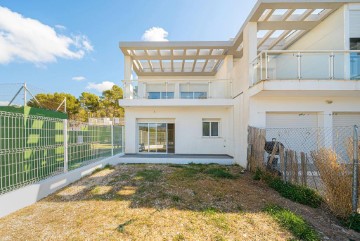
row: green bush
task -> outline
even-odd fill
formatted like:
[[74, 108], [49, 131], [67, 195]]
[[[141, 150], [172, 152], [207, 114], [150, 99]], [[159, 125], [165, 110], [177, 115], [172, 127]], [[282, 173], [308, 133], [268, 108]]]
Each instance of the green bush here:
[[260, 176], [260, 179], [264, 180], [269, 186], [278, 192], [282, 196], [291, 200], [311, 207], [316, 208], [320, 206], [322, 202], [322, 197], [314, 190], [307, 187], [293, 184], [285, 182], [278, 177], [261, 171], [259, 168], [259, 173], [255, 173], [256, 176]]
[[355, 214], [350, 215], [346, 221], [344, 222], [345, 226], [358, 232], [360, 232], [360, 214], [357, 213]]
[[297, 215], [289, 210], [283, 208], [275, 205], [269, 205], [263, 210], [268, 213], [283, 227], [289, 230], [297, 239], [302, 240], [307, 240], [311, 241], [320, 240], [319, 234], [310, 226], [306, 223], [306, 222], [302, 217]]

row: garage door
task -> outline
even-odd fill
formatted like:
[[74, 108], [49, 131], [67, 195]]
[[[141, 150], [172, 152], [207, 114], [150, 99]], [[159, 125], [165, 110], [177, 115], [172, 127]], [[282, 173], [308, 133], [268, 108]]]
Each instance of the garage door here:
[[291, 149], [295, 151], [300, 152], [310, 153], [311, 150], [317, 149], [320, 140], [322, 139], [320, 130], [318, 128], [318, 114], [313, 112], [268, 112], [266, 115], [266, 135], [267, 141], [271, 141], [274, 138], [284, 144], [286, 148]]
[[333, 144], [334, 148], [338, 155], [344, 159], [345, 161], [349, 161], [349, 154], [348, 145], [351, 145], [351, 143], [353, 135], [353, 126], [356, 125], [360, 126], [360, 113], [344, 113], [338, 112], [333, 114]]

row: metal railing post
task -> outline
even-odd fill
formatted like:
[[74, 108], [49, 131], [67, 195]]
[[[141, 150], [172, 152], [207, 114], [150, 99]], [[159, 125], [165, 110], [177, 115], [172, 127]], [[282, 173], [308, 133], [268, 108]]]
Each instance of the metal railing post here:
[[301, 54], [299, 51], [296, 57], [297, 57], [297, 63], [298, 67], [297, 65], [298, 73], [297, 73], [298, 75], [298, 79], [301, 80]]
[[114, 126], [112, 122], [111, 127], [111, 156], [115, 155], [114, 154]]
[[358, 204], [358, 161], [359, 163], [358, 154], [359, 142], [358, 139], [358, 126], [355, 125], [354, 127], [353, 144], [353, 174], [352, 193], [352, 212], [355, 213], [357, 212]]
[[67, 119], [63, 120], [63, 122], [64, 127], [63, 128], [63, 135], [64, 141], [63, 139], [64, 149], [64, 172], [68, 172], [68, 120]]
[[268, 66], [269, 58], [267, 50], [265, 53], [265, 77], [267, 81], [269, 79], [268, 72]]

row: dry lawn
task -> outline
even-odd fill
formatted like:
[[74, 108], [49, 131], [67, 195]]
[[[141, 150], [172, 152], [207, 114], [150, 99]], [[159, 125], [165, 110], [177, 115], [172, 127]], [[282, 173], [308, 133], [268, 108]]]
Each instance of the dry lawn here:
[[[252, 180], [250, 174], [241, 174], [241, 168], [236, 166], [226, 167], [215, 165], [208, 166], [198, 165], [183, 166], [173, 165], [119, 165], [112, 169], [102, 170], [67, 187], [55, 194], [33, 205], [8, 216], [0, 220], [0, 240], [288, 240], [293, 238], [289, 232], [281, 227], [267, 214], [262, 211], [266, 204], [278, 204], [291, 210], [301, 215], [325, 237], [334, 240], [360, 239], [357, 233], [340, 228], [326, 213], [284, 199], [261, 183]], [[225, 174], [220, 169], [232, 175]]]

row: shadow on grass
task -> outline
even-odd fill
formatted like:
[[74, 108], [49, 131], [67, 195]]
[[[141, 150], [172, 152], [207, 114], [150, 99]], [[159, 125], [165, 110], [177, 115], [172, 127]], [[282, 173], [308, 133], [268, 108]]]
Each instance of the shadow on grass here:
[[215, 164], [163, 165], [149, 165], [136, 164], [132, 165], [120, 165], [115, 168], [108, 165], [105, 169], [95, 171], [92, 175], [81, 180], [61, 190], [46, 200], [54, 202], [85, 201], [95, 200], [102, 201], [128, 201], [130, 208], [153, 208], [158, 210], [169, 208], [197, 211], [212, 210], [219, 212], [232, 212], [237, 213], [242, 210], [241, 204], [234, 199], [236, 192], [236, 186], [241, 180], [241, 176], [244, 170], [239, 166], [223, 166]]

